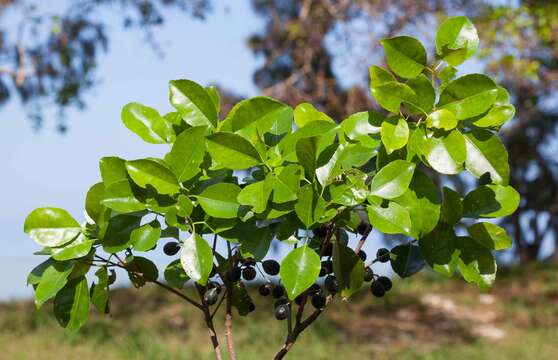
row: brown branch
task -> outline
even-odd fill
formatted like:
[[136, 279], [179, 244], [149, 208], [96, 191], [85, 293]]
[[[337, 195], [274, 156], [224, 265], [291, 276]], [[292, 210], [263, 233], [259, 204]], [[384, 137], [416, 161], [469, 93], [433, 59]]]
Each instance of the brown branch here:
[[[232, 333], [232, 285], [230, 281], [226, 281], [226, 303], [225, 326], [225, 336], [229, 358], [229, 359], [236, 360], [236, 355], [234, 347], [234, 343]], [[229, 262], [231, 259], [232, 254], [230, 242], [227, 240], [227, 247]], [[235, 266], [234, 261], [232, 266]]]
[[370, 226], [368, 226], [358, 243], [354, 250], [355, 254], [358, 254], [362, 248], [364, 244], [372, 229], [372, 227]]
[[208, 307], [203, 298], [203, 294], [202, 287], [197, 284], [196, 285], [202, 306], [201, 309], [204, 315], [204, 319], [205, 321], [215, 354], [216, 360], [222, 360], [222, 356], [219, 341], [216, 333], [211, 314]]

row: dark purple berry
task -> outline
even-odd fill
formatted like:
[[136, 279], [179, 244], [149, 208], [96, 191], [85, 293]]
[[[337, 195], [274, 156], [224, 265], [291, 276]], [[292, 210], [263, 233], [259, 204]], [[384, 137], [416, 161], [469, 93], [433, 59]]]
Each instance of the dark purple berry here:
[[391, 279], [385, 276], [381, 276], [376, 280], [382, 284], [386, 292], [390, 290], [392, 287], [392, 283]]
[[216, 288], [211, 288], [206, 291], [204, 295], [204, 302], [208, 305], [210, 306], [216, 303], [218, 298], [218, 293]]
[[175, 255], [179, 252], [180, 248], [180, 244], [177, 242], [169, 242], [164, 245], [163, 251], [166, 255], [170, 256], [174, 256]]
[[245, 280], [249, 281], [254, 279], [256, 276], [256, 271], [253, 267], [249, 266], [242, 270], [242, 276]]
[[362, 250], [361, 249], [358, 253], [358, 255], [362, 261], [366, 261], [367, 256], [365, 252]]
[[385, 263], [389, 261], [390, 259], [390, 255], [389, 257], [390, 252], [388, 249], [384, 248], [380, 248], [377, 252], [376, 257], [380, 262]]
[[289, 308], [287, 304], [283, 304], [275, 308], [275, 316], [277, 320], [283, 320], [287, 318], [289, 312]]
[[268, 296], [271, 292], [271, 285], [269, 284], [263, 284], [259, 287], [258, 291], [261, 296]]
[[273, 276], [279, 274], [280, 270], [280, 265], [277, 261], [273, 260], [266, 260], [262, 262], [262, 266], [265, 272], [269, 275]]
[[284, 294], [284, 288], [282, 285], [278, 285], [274, 287], [272, 291], [272, 296], [277, 299], [278, 298], [282, 297]]
[[336, 277], [333, 275], [328, 275], [325, 279], [324, 284], [325, 288], [333, 295], [337, 293], [339, 290], [339, 286]]
[[378, 281], [373, 281], [371, 285], [370, 289], [372, 293], [375, 297], [382, 297], [384, 296], [386, 291], [382, 283]]
[[366, 268], [364, 274], [364, 281], [369, 282], [373, 280], [374, 278], [374, 274], [371, 268]]
[[321, 294], [316, 294], [312, 296], [311, 301], [312, 305], [317, 309], [321, 309], [325, 306], [326, 302], [326, 297]]

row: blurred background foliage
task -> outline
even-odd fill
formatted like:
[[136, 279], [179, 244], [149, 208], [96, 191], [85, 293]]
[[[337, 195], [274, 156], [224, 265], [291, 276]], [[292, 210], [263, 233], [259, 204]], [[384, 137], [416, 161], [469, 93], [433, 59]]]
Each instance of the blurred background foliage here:
[[[506, 260], [514, 262], [557, 261], [556, 240], [558, 233], [558, 174], [556, 130], [558, 115], [558, 3], [554, 0], [507, 1], [497, 0], [389, 0], [251, 0], [255, 13], [264, 23], [263, 29], [246, 40], [254, 55], [261, 59], [261, 66], [254, 71], [253, 80], [262, 93], [279, 99], [292, 105], [305, 101], [313, 103], [339, 121], [350, 113], [374, 107], [368, 91], [368, 66], [381, 60], [380, 38], [407, 33], [432, 44], [431, 31], [445, 16], [462, 14], [471, 18], [479, 31], [482, 49], [466, 71], [487, 71], [508, 89], [517, 111], [515, 118], [504, 127], [502, 134], [510, 155], [511, 183], [522, 195], [521, 206], [515, 214], [504, 220], [504, 224], [515, 239], [515, 246]], [[0, 106], [10, 101], [19, 101], [36, 128], [40, 128], [44, 107], [55, 105], [63, 119], [65, 108], [86, 106], [86, 94], [97, 84], [96, 67], [111, 44], [107, 26], [99, 12], [108, 9], [121, 15], [122, 27], [141, 34], [156, 53], [165, 50], [157, 40], [156, 28], [163, 26], [168, 12], [182, 12], [186, 18], [204, 20], [220, 2], [212, 0], [74, 0], [66, 7], [45, 14], [22, 0], [0, 0], [0, 16], [9, 14], [11, 22], [0, 24]], [[238, 99], [231, 88], [224, 97], [229, 105]], [[468, 187], [467, 179], [462, 178], [456, 185], [464, 194]], [[61, 120], [59, 130], [66, 131], [66, 122]], [[428, 49], [433, 59], [435, 49]]]

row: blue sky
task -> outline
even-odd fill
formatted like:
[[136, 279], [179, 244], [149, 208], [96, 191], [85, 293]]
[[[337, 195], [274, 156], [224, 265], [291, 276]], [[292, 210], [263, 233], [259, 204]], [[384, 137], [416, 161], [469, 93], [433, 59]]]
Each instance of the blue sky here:
[[2, 230], [0, 238], [0, 300], [32, 295], [32, 289], [24, 285], [27, 274], [41, 259], [31, 254], [39, 249], [22, 231], [24, 218], [34, 208], [47, 205], [65, 208], [78, 219], [83, 219], [83, 202], [87, 189], [99, 179], [98, 158], [114, 154], [128, 159], [162, 154], [168, 149], [144, 143], [125, 128], [120, 121], [120, 111], [123, 105], [132, 101], [138, 101], [156, 108], [163, 112], [170, 109], [167, 99], [167, 80], [187, 77], [203, 84], [218, 83], [246, 96], [255, 95], [256, 89], [252, 82], [253, 69], [257, 66], [257, 61], [245, 44], [248, 36], [261, 28], [261, 20], [254, 15], [248, 1], [236, 2], [225, 11], [225, 4], [233, 4], [232, 0], [223, 1], [203, 23], [180, 14], [171, 15], [166, 26], [156, 32], [166, 55], [161, 59], [147, 46], [143, 44], [142, 34], [122, 30], [119, 19], [111, 13], [102, 14], [110, 18], [110, 51], [101, 58], [98, 76], [101, 82], [87, 98], [87, 110], [68, 112], [69, 131], [65, 136], [55, 132], [56, 124], [54, 116], [48, 118], [40, 132], [34, 132], [21, 107], [15, 101], [0, 109], [0, 152], [4, 155], [0, 179], [0, 226]]

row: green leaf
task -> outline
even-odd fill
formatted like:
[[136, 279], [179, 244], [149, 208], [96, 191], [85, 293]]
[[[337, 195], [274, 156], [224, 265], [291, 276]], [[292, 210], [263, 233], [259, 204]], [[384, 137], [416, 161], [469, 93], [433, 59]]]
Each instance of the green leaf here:
[[458, 244], [460, 251], [459, 269], [462, 276], [466, 281], [475, 283], [482, 290], [486, 290], [492, 287], [496, 277], [497, 265], [494, 258], [489, 250], [479, 244], [471, 238], [467, 237], [458, 237]]
[[90, 251], [95, 240], [86, 238], [83, 234], [79, 234], [75, 240], [69, 243], [63, 246], [65, 247], [53, 248], [51, 254], [52, 258], [58, 261], [62, 261], [74, 259], [86, 256]]
[[477, 50], [479, 44], [479, 40], [476, 28], [468, 18], [464, 16], [450, 17], [440, 25], [436, 34], [436, 44], [437, 54], [451, 65], [456, 66], [473, 56]]
[[239, 232], [236, 237], [241, 246], [240, 247], [240, 251], [243, 258], [252, 258], [259, 261], [266, 257], [273, 239], [274, 235], [270, 230], [269, 227], [256, 227], [256, 224], [252, 223], [241, 223], [236, 227]]
[[213, 253], [211, 248], [207, 242], [202, 237], [197, 234], [192, 234], [183, 241], [180, 258], [181, 264], [184, 270], [189, 277], [190, 278], [202, 286], [206, 285], [209, 276], [213, 267]]
[[217, 87], [212, 85], [213, 86], [209, 86], [205, 87], [205, 89], [209, 95], [215, 107], [217, 114], [219, 114], [220, 110], [220, 108], [221, 98], [219, 93]]
[[392, 199], [402, 195], [407, 189], [412, 179], [415, 168], [415, 164], [404, 160], [395, 160], [383, 167], [378, 172], [373, 178], [371, 182], [370, 193], [372, 195], [387, 199]]
[[176, 259], [167, 266], [164, 271], [164, 277], [167, 283], [172, 286], [177, 288], [182, 289], [187, 281], [190, 279], [182, 267], [180, 259]]
[[318, 145], [319, 137], [306, 137], [298, 140], [296, 144], [296, 151], [297, 159], [300, 165], [304, 168], [307, 179], [311, 181], [314, 179], [315, 172], [317, 164], [318, 150]]
[[107, 215], [107, 208], [101, 203], [105, 196], [105, 188], [104, 183], [100, 182], [93, 185], [88, 191], [86, 197], [86, 205], [85, 205], [87, 216], [97, 224], [101, 227], [106, 220]]
[[238, 215], [238, 211], [240, 207], [240, 203], [238, 202], [237, 198], [241, 190], [236, 184], [228, 183], [218, 183], [207, 187], [202, 193], [198, 195], [198, 201], [203, 210], [210, 216], [221, 218], [236, 218]]
[[408, 80], [406, 84], [409, 88], [411, 88], [416, 95], [414, 98], [406, 99], [405, 104], [411, 113], [415, 114], [424, 115], [431, 111], [434, 105], [436, 98], [436, 93], [429, 78], [424, 74], [420, 74], [418, 77]]
[[491, 250], [503, 250], [508, 248], [512, 246], [512, 241], [511, 237], [504, 231], [506, 230], [495, 224], [484, 222], [478, 222], [468, 227], [467, 230], [471, 237], [481, 245]]
[[389, 202], [388, 207], [385, 208], [374, 204], [367, 206], [368, 217], [372, 226], [384, 234], [405, 234], [409, 235], [411, 232], [411, 221], [409, 211], [400, 205], [394, 202]]
[[143, 213], [130, 213], [126, 214], [121, 214], [113, 217], [109, 220], [106, 231], [103, 238], [100, 240], [103, 247], [103, 250], [109, 253], [115, 253], [123, 250], [131, 246], [132, 242], [131, 238], [131, 234], [134, 229], [139, 227]]
[[67, 261], [61, 262], [57, 261], [53, 261], [44, 265], [46, 265], [40, 276], [40, 280], [35, 290], [35, 305], [39, 308], [48, 300], [54, 297], [66, 284], [68, 280], [68, 277], [74, 268], [75, 262]]
[[143, 257], [138, 256], [134, 256], [133, 258], [126, 266], [129, 270], [128, 275], [130, 280], [135, 287], [139, 288], [143, 286], [148, 282], [155, 282], [158, 278], [158, 270], [154, 263], [148, 259]]
[[248, 140], [237, 134], [221, 132], [223, 133], [216, 133], [209, 136], [206, 139], [208, 146], [207, 148], [213, 160], [220, 165], [229, 169], [238, 170], [249, 168], [257, 165], [262, 162], [260, 155], [256, 149]]
[[100, 170], [105, 188], [104, 197], [102, 204], [109, 208], [113, 209], [120, 212], [132, 212], [142, 210], [146, 208], [145, 204], [141, 203], [134, 195], [130, 182], [128, 178], [124, 160], [117, 157], [105, 157], [100, 160]]
[[81, 233], [81, 228], [78, 222], [64, 209], [51, 207], [44, 207], [33, 210], [27, 217], [24, 224], [24, 232], [29, 234], [30, 238], [40, 245], [48, 247], [54, 247], [61, 246], [75, 239]]
[[468, 133], [464, 134], [467, 149], [466, 166], [467, 170], [476, 177], [479, 178], [484, 174], [488, 172], [493, 183], [503, 185], [508, 185], [509, 176], [508, 153], [498, 137], [487, 130], [478, 129]]
[[424, 260], [420, 253], [418, 246], [408, 243], [409, 244], [398, 245], [391, 250], [391, 256], [390, 261], [392, 269], [402, 278], [410, 277], [424, 268]]
[[415, 38], [408, 36], [399, 36], [381, 40], [381, 43], [385, 50], [387, 62], [389, 66], [393, 71], [397, 75], [404, 78], [413, 78], [419, 75], [425, 68], [427, 59], [426, 55], [426, 51], [420, 42]]
[[318, 167], [315, 171], [318, 182], [324, 187], [332, 181], [336, 177], [341, 174], [341, 166], [344, 161], [347, 150], [347, 146], [341, 143], [327, 162], [327, 163], [322, 166]]
[[435, 268], [435, 265], [447, 265], [451, 263], [453, 258], [453, 255], [457, 247], [457, 237], [452, 226], [442, 223], [440, 223], [434, 230], [419, 240], [419, 248], [421, 254], [431, 267]]
[[450, 111], [445, 109], [439, 109], [429, 114], [426, 120], [426, 124], [429, 128], [433, 128], [445, 130], [452, 130], [457, 126], [458, 120], [454, 114]]
[[376, 139], [372, 138], [372, 135], [379, 134], [381, 124], [384, 120], [384, 117], [379, 113], [372, 111], [363, 111], [351, 115], [342, 121], [340, 125], [344, 133], [344, 137], [340, 137], [340, 142], [345, 137], [351, 140], [360, 142], [364, 147], [371, 148], [375, 148], [378, 144]]
[[54, 314], [61, 326], [65, 327], [68, 331], [76, 332], [84, 325], [87, 320], [89, 312], [89, 295], [87, 279], [83, 276], [70, 281], [57, 295], [54, 300]]
[[480, 217], [490, 218], [503, 217], [513, 214], [518, 207], [520, 202], [520, 194], [512, 187], [493, 184], [489, 184], [480, 187], [468, 193], [463, 200], [463, 210], [466, 217], [471, 217], [475, 218]]
[[364, 263], [356, 253], [350, 248], [342, 244], [338, 241], [334, 241], [332, 257], [334, 273], [339, 284], [340, 294], [343, 299], [347, 299], [361, 288], [364, 276]]
[[452, 225], [456, 225], [461, 219], [463, 215], [464, 208], [460, 194], [453, 190], [447, 187], [443, 187], [444, 198], [444, 202], [442, 208], [442, 214], [444, 221], [448, 224]]
[[[453, 130], [448, 133], [438, 134], [434, 133], [426, 135], [420, 150], [428, 163], [433, 169], [442, 174], [459, 174], [463, 169], [463, 165], [467, 158], [465, 137], [457, 130]], [[420, 129], [416, 131], [424, 131]]]
[[265, 211], [270, 196], [272, 191], [271, 181], [267, 179], [250, 184], [246, 185], [239, 193], [237, 197], [237, 202], [243, 205], [251, 206], [253, 211], [256, 213], [260, 213]]
[[242, 282], [237, 282], [231, 285], [232, 295], [232, 306], [236, 308], [240, 316], [244, 316], [253, 311], [253, 302], [246, 288]]
[[97, 309], [101, 313], [109, 313], [109, 285], [108, 272], [106, 267], [100, 267], [95, 273], [98, 279], [97, 283], [93, 283], [90, 290], [91, 302]]
[[146, 159], [139, 159], [141, 160], [126, 161], [126, 169], [129, 175], [136, 184], [143, 188], [150, 185], [154, 187], [158, 194], [174, 194], [179, 192], [180, 188], [176, 176], [166, 167], [159, 162]]
[[481, 74], [469, 74], [458, 78], [448, 83], [441, 92], [438, 106], [442, 109], [448, 110], [454, 114], [458, 120], [462, 120], [480, 115], [487, 111], [496, 101], [499, 93], [498, 87], [493, 80], [486, 76]]
[[130, 239], [134, 249], [138, 251], [148, 251], [152, 249], [157, 243], [160, 238], [161, 234], [161, 228], [160, 223], [156, 220], [152, 221], [152, 222], [145, 224], [138, 228], [134, 229], [131, 233]]
[[296, 200], [300, 182], [302, 169], [297, 164], [290, 164], [280, 170], [279, 175], [270, 177], [273, 189], [273, 193], [272, 198], [273, 202], [280, 204], [283, 203]]
[[414, 238], [420, 238], [432, 231], [436, 226], [440, 217], [440, 213], [441, 203], [437, 187], [429, 177], [421, 171], [415, 170], [412, 180], [407, 191], [402, 195], [392, 200], [404, 207], [409, 213], [411, 224], [411, 228], [410, 235]]
[[166, 159], [171, 169], [176, 176], [179, 182], [183, 182], [192, 178], [201, 171], [200, 166], [203, 162], [206, 148], [205, 141], [205, 133], [207, 128], [202, 126], [189, 128], [178, 135]]
[[261, 135], [268, 132], [274, 135], [279, 135], [285, 133], [290, 132], [292, 128], [293, 118], [293, 111], [291, 107], [272, 98], [261, 96], [256, 97], [244, 100], [236, 104], [226, 117], [221, 128], [223, 130], [226, 126], [230, 126], [230, 131], [235, 132], [254, 124]]
[[326, 203], [319, 195], [315, 193], [312, 184], [307, 184], [298, 190], [298, 201], [294, 206], [295, 212], [298, 217], [306, 227], [308, 229], [322, 216], [325, 210]]
[[334, 120], [324, 113], [317, 110], [312, 104], [306, 103], [301, 103], [295, 108], [294, 113], [294, 118], [296, 125], [300, 128], [304, 127], [307, 124], [314, 121], [324, 121], [334, 123], [336, 122]]
[[157, 110], [143, 105], [139, 103], [128, 103], [122, 110], [121, 117], [123, 122], [127, 128], [138, 135], [145, 141], [152, 144], [171, 143], [174, 141], [175, 135], [171, 123], [161, 116]]
[[321, 263], [319, 255], [312, 249], [308, 246], [303, 246], [293, 250], [285, 257], [281, 263], [280, 272], [280, 278], [287, 292], [287, 295], [290, 300], [294, 300], [299, 295], [309, 288], [318, 278], [321, 267]]
[[380, 106], [389, 111], [398, 114], [400, 111], [401, 102], [406, 102], [414, 104], [417, 102], [417, 95], [408, 85], [397, 82], [393, 75], [386, 70], [380, 67], [372, 65], [370, 68], [371, 94], [376, 100]]
[[472, 122], [474, 126], [486, 128], [491, 127], [497, 127], [502, 125], [514, 117], [515, 113], [515, 109], [513, 105], [506, 104], [508, 105], [494, 105], [486, 114], [482, 116], [478, 119]]
[[185, 122], [192, 126], [208, 126], [217, 127], [218, 117], [217, 108], [211, 96], [205, 88], [194, 82], [189, 80], [174, 80], [169, 83], [170, 89], [170, 102], [180, 113]]
[[409, 136], [409, 130], [407, 122], [403, 118], [398, 116], [394, 116], [389, 118], [382, 122], [381, 129], [381, 138], [384, 145], [388, 154], [390, 154], [394, 151], [403, 147], [407, 144]]

